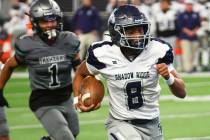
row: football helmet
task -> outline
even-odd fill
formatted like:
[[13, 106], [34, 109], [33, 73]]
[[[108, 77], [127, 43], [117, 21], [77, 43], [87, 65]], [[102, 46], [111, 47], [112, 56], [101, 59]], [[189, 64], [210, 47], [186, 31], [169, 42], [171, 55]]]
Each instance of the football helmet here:
[[[52, 38], [55, 38], [62, 29], [62, 19], [63, 15], [60, 9], [60, 8], [57, 3], [53, 0], [36, 0], [34, 1], [33, 1], [30, 7], [30, 9], [29, 14], [33, 29], [40, 37], [48, 40]], [[50, 29], [46, 31], [45, 31], [39, 26], [39, 22], [44, 21], [53, 21], [56, 20], [57, 22], [57, 27], [54, 28], [56, 29]]]
[[[111, 39], [117, 46], [122, 47], [127, 47], [135, 49], [144, 49], [146, 45], [150, 39], [150, 23], [142, 12], [140, 12], [138, 8], [136, 6], [132, 5], [123, 5], [114, 10], [111, 14], [108, 21], [108, 28]], [[137, 35], [139, 36], [133, 35], [127, 35], [125, 34], [126, 28], [135, 27], [133, 26], [138, 26], [143, 29], [143, 34]]]

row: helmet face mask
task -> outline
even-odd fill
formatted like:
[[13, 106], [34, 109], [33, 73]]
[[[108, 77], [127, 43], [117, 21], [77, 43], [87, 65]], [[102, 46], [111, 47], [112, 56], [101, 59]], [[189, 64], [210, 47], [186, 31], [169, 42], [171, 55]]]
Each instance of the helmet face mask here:
[[[109, 19], [108, 24], [110, 35], [113, 42], [120, 47], [126, 47], [134, 49], [144, 49], [150, 39], [150, 24], [149, 22], [144, 15], [144, 14], [139, 11], [135, 6], [131, 5], [124, 5], [115, 10], [114, 10]], [[134, 28], [134, 27], [140, 30], [142, 30], [142, 32], [138, 34], [126, 34], [127, 30], [130, 30], [130, 28]]]
[[[33, 29], [41, 38], [47, 41], [48, 40], [53, 39], [51, 38], [56, 38], [58, 34], [62, 29], [62, 13], [60, 9], [60, 8], [57, 3], [52, 0], [37, 0], [33, 2], [32, 3], [30, 9], [30, 19], [32, 23]], [[57, 21], [57, 26], [47, 29], [47, 30], [42, 28], [39, 24], [41, 23], [48, 22], [54, 22], [52, 21]]]

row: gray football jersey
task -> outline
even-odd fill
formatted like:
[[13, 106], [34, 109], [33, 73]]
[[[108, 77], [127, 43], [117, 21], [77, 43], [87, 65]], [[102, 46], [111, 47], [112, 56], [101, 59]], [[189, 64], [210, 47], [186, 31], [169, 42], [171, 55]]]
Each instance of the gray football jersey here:
[[60, 33], [55, 43], [51, 46], [45, 43], [40, 39], [38, 35], [30, 36], [26, 36], [20, 39], [16, 42], [15, 49], [15, 55], [19, 58], [23, 59], [24, 63], [24, 64], [28, 65], [30, 82], [32, 90], [41, 89], [53, 89], [60, 88], [70, 85], [72, 80], [71, 77], [72, 62], [74, 58], [76, 53], [78, 53], [79, 49], [79, 46], [80, 42], [74, 34], [70, 32], [60, 32]]

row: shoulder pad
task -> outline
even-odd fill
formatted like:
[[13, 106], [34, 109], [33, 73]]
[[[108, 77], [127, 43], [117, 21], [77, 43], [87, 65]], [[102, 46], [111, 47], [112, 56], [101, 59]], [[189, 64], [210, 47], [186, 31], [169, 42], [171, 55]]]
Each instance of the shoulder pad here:
[[79, 50], [80, 42], [77, 36], [75, 36], [77, 35], [73, 33], [68, 31], [64, 31], [63, 33], [62, 31], [61, 38], [62, 38], [67, 41], [70, 45], [70, 47], [74, 47], [76, 49], [74, 50]]
[[172, 49], [172, 46], [167, 42], [161, 39], [157, 38], [151, 38], [151, 40], [154, 40], [166, 45], [171, 49]]
[[165, 55], [161, 58], [159, 58], [157, 64], [164, 63], [168, 65], [169, 64], [173, 63], [174, 58], [173, 49], [171, 45], [167, 42], [163, 40], [157, 38], [153, 38], [151, 39], [159, 42], [163, 44], [164, 44], [165, 47], [168, 47], [168, 49], [165, 53]]
[[22, 57], [26, 55], [30, 49], [30, 46], [29, 48], [32, 38], [31, 40], [31, 36], [21, 36], [15, 43], [15, 53], [20, 56]]
[[87, 63], [93, 66], [98, 69], [102, 69], [106, 67], [106, 65], [98, 60], [98, 59], [94, 52], [95, 49], [103, 46], [104, 45], [108, 45], [112, 46], [113, 44], [112, 42], [106, 41], [101, 41], [103, 42], [98, 42], [94, 43], [89, 47], [88, 52]]

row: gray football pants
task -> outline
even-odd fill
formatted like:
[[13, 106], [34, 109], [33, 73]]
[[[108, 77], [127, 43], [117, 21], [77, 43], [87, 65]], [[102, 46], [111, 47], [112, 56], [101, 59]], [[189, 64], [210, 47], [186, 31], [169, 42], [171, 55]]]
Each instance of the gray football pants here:
[[65, 102], [59, 106], [48, 106], [39, 108], [35, 113], [34, 111], [34, 113], [50, 136], [54, 139], [52, 140], [75, 140], [75, 137], [78, 135], [79, 131], [79, 126], [78, 117], [76, 112], [73, 106], [73, 102], [72, 99], [69, 99], [69, 100]]
[[160, 124], [159, 118], [156, 118], [145, 124], [132, 124], [129, 122], [128, 122], [121, 120], [117, 120], [112, 117], [109, 117], [105, 125], [108, 132], [108, 136], [109, 140], [163, 140], [162, 131]]
[[8, 136], [9, 134], [9, 128], [8, 128], [6, 116], [4, 107], [0, 107], [0, 137], [3, 136]]

